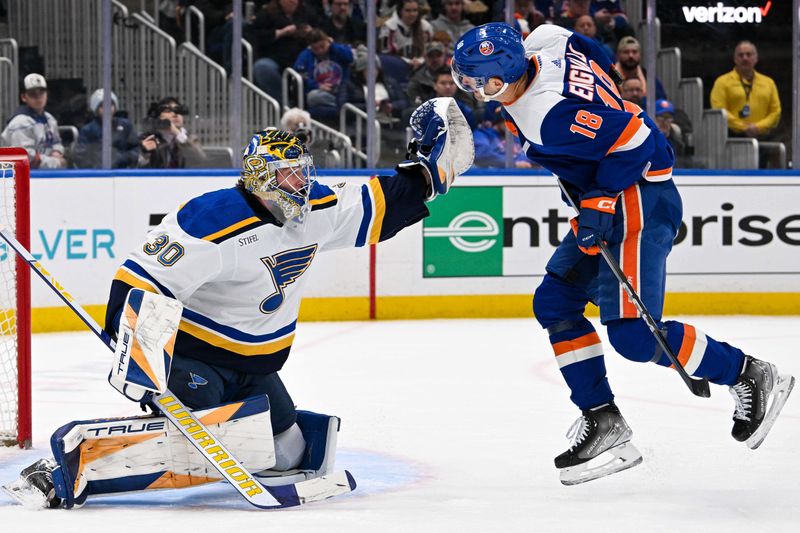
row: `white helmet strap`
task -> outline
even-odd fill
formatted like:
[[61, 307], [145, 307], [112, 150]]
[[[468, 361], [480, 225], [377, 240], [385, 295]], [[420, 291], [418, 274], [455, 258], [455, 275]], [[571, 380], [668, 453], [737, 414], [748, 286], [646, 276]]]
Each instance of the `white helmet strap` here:
[[509, 83], [505, 82], [501, 88], [500, 88], [498, 92], [491, 95], [486, 95], [484, 91], [484, 87], [479, 87], [478, 92], [482, 101], [487, 102], [494, 100], [498, 97], [504, 93], [509, 86]]

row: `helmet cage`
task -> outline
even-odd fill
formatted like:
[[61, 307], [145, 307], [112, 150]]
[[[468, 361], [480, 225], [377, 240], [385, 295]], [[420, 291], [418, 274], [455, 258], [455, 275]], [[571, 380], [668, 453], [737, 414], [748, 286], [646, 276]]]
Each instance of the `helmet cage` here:
[[293, 159], [274, 159], [269, 156], [255, 154], [244, 156], [243, 163], [242, 181], [246, 190], [265, 201], [273, 214], [283, 223], [290, 221], [302, 223], [311, 209], [309, 198], [313, 185], [316, 181], [316, 172], [312, 156], [305, 154]]

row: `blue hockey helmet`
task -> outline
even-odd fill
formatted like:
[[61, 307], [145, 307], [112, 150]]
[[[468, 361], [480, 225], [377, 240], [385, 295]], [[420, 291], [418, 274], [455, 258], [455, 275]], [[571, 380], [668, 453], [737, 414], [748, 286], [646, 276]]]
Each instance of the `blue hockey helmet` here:
[[270, 128], [255, 133], [243, 152], [241, 183], [244, 189], [263, 200], [272, 213], [282, 222], [290, 221], [302, 224], [311, 207], [309, 201], [310, 192], [316, 180], [316, 175], [313, 160], [302, 140], [290, 132]]
[[[508, 85], [520, 79], [526, 70], [528, 64], [521, 34], [507, 23], [488, 23], [469, 30], [457, 42], [451, 66], [455, 83], [464, 91], [474, 93], [482, 100], [487, 101], [497, 97], [507, 89]], [[497, 93], [490, 95], [484, 94], [484, 87], [492, 77], [501, 79], [505, 84]]]

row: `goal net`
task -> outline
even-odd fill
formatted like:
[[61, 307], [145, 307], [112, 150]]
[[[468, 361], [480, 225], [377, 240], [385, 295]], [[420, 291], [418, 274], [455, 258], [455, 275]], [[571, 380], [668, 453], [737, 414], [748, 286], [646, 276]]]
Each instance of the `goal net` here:
[[[30, 276], [28, 268], [4, 242], [0, 239], [0, 445], [17, 445], [29, 448], [31, 440], [30, 348]], [[26, 151], [18, 148], [0, 148], [0, 174], [2, 185], [0, 191], [0, 226], [10, 229], [24, 246], [29, 249], [29, 165]]]

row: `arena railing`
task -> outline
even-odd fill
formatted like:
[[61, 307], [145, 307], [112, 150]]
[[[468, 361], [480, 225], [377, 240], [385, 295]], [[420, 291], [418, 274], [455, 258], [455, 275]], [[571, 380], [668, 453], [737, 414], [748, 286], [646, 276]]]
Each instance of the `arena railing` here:
[[353, 147], [350, 138], [344, 133], [338, 131], [318, 121], [312, 119], [311, 127], [314, 143], [311, 148], [313, 153], [315, 146], [320, 146], [324, 141], [327, 145], [324, 149], [325, 159], [320, 166], [322, 168], [354, 168], [354, 157], [356, 152]]
[[16, 72], [17, 66], [8, 58], [4, 57], [0, 57], [0, 94], [2, 94], [0, 101], [0, 120], [4, 125], [15, 108], [15, 102], [11, 102], [11, 96], [16, 96], [18, 92], [17, 85]]
[[758, 140], [751, 138], [733, 138], [726, 141], [722, 161], [724, 168], [737, 169], [757, 169], [759, 166], [759, 153]]
[[[350, 103], [345, 103], [340, 112], [340, 131], [347, 134], [356, 141], [353, 143], [354, 155], [361, 162], [361, 166], [367, 166], [366, 138], [367, 113]], [[376, 119], [374, 124], [375, 132], [375, 161], [380, 161], [381, 143], [381, 123]], [[353, 126], [348, 128], [348, 124]], [[350, 118], [352, 115], [352, 122]]]
[[183, 43], [178, 48], [179, 79], [178, 91], [183, 103], [188, 106], [192, 113], [191, 132], [199, 137], [201, 142], [215, 145], [227, 145], [229, 141], [228, 80], [224, 68], [204, 55], [193, 44]]
[[[304, 81], [302, 75], [291, 67], [286, 67], [282, 74], [282, 104], [284, 109], [294, 107], [305, 108], [304, 97]], [[295, 104], [290, 103], [290, 98], [291, 94], [290, 85], [294, 88]]]
[[678, 93], [678, 89], [681, 78], [681, 52], [679, 48], [675, 47], [658, 50], [657, 57], [657, 70], [656, 68], [657, 77], [662, 83], [669, 98], [673, 99], [673, 104]]
[[265, 129], [267, 127], [278, 127], [280, 122], [281, 112], [279, 102], [263, 91], [250, 81], [242, 78], [242, 100], [241, 139], [248, 140], [252, 136], [253, 132]]
[[18, 50], [16, 40], [10, 39], [0, 39], [0, 120], [3, 124], [18, 105]]
[[675, 98], [674, 105], [678, 108], [684, 110], [687, 114], [692, 124], [695, 131], [699, 131], [703, 116], [703, 83], [701, 78], [696, 77], [694, 78], [684, 78], [679, 81], [678, 89]]
[[244, 73], [244, 77], [248, 80], [252, 82], [253, 78], [254, 52], [252, 44], [246, 39], [242, 38], [243, 60], [243, 68]]
[[[205, 53], [205, 17], [201, 10], [190, 4], [186, 9], [184, 15], [184, 20], [185, 42], [194, 44], [204, 55]], [[192, 31], [192, 21], [193, 17], [197, 22], [198, 34], [197, 43], [194, 43]]]
[[634, 28], [638, 28], [638, 24], [643, 18], [643, 0], [620, 0], [620, 4], [628, 19], [629, 24]]

